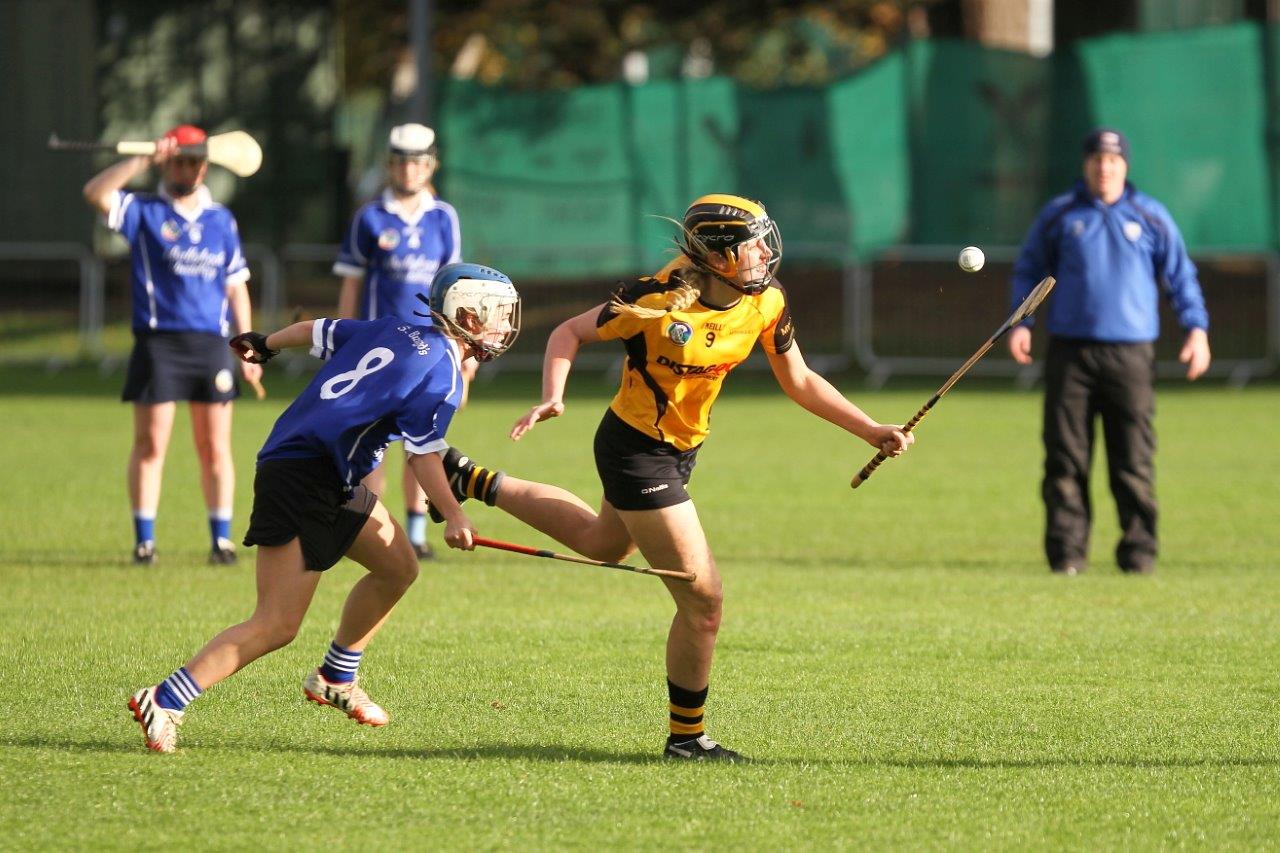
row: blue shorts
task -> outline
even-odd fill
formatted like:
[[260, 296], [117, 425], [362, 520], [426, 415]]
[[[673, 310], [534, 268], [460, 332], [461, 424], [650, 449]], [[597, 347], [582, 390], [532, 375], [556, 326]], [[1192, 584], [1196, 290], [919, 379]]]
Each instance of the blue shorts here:
[[130, 357], [122, 401], [149, 404], [177, 401], [208, 402], [227, 402], [240, 396], [235, 358], [225, 338], [212, 333], [135, 331], [135, 344]]

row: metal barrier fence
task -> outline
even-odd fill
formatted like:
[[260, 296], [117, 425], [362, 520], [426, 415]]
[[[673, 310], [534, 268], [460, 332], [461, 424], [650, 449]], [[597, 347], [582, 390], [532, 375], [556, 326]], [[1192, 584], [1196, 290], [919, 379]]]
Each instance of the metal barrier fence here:
[[[865, 262], [829, 260], [839, 254], [829, 245], [788, 243], [784, 279], [805, 357], [820, 373], [859, 369], [875, 387], [895, 376], [946, 376], [1008, 315], [1007, 283], [1016, 248], [986, 247], [987, 267], [973, 275], [957, 269], [955, 246], [899, 246]], [[111, 368], [128, 353], [128, 256], [104, 257], [77, 243], [0, 243], [0, 361], [43, 361], [51, 365], [84, 358]], [[1215, 357], [1210, 373], [1238, 385], [1275, 373], [1280, 361], [1280, 256], [1273, 253], [1209, 253], [1196, 254], [1212, 323], [1211, 336]], [[336, 306], [340, 281], [331, 272], [336, 245], [292, 244], [277, 248], [247, 243], [244, 250], [253, 274], [256, 322], [263, 328], [280, 326], [295, 319], [330, 315]], [[558, 322], [606, 300], [618, 282], [600, 277], [541, 279], [522, 276], [520, 286], [525, 299], [524, 328], [515, 348], [492, 369], [539, 370], [545, 338]], [[974, 375], [1009, 376], [1020, 384], [1031, 384], [1039, 377], [1039, 362], [1022, 368], [999, 348], [973, 368]], [[1162, 306], [1162, 337], [1157, 348], [1159, 375], [1175, 376], [1184, 369], [1175, 359], [1181, 335], [1168, 307]], [[579, 366], [588, 369], [618, 369], [618, 352], [608, 347], [583, 352]], [[309, 359], [297, 358], [287, 364], [292, 372], [308, 369]], [[759, 369], [766, 365], [758, 354], [745, 367]], [[73, 307], [67, 296], [73, 286], [78, 294]], [[1038, 355], [1043, 336], [1035, 336]]]

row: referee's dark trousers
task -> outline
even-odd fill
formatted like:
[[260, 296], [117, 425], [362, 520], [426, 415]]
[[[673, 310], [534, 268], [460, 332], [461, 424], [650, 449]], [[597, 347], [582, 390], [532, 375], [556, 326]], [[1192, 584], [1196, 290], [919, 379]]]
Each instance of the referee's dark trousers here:
[[1154, 492], [1154, 346], [1150, 343], [1111, 343], [1053, 337], [1046, 360], [1043, 436], [1046, 454], [1042, 494], [1046, 509], [1045, 551], [1051, 568], [1073, 565], [1082, 570], [1086, 566], [1092, 513], [1089, 489], [1089, 476], [1094, 440], [1094, 415], [1101, 415], [1111, 491], [1117, 506], [1121, 535], [1115, 558], [1121, 569], [1143, 571], [1153, 567], [1157, 551], [1157, 505]]

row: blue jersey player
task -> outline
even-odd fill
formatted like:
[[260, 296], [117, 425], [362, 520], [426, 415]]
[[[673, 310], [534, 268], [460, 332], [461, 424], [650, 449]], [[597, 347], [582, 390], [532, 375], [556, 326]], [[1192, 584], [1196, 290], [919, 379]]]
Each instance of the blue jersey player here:
[[[390, 130], [386, 168], [388, 183], [381, 197], [359, 208], [344, 236], [333, 272], [342, 278], [338, 309], [338, 317], [371, 320], [389, 316], [412, 321], [420, 304], [414, 296], [429, 285], [438, 268], [461, 260], [461, 238], [458, 218], [454, 208], [436, 196], [431, 180], [439, 164], [435, 132], [422, 124], [404, 124]], [[420, 559], [432, 555], [426, 540], [425, 496], [411, 470], [405, 466], [402, 480], [406, 511], [406, 530]], [[365, 483], [376, 494], [383, 494], [385, 479], [383, 468], [376, 468]], [[463, 401], [476, 364], [470, 361], [463, 364]]]
[[348, 595], [335, 636], [320, 667], [303, 679], [303, 690], [309, 700], [338, 708], [361, 724], [383, 726], [390, 718], [356, 683], [357, 668], [365, 648], [418, 574], [417, 559], [403, 530], [361, 480], [378, 465], [389, 442], [403, 439], [412, 470], [445, 523], [445, 542], [456, 549], [472, 550], [475, 532], [447, 478], [441, 457], [448, 449], [444, 435], [461, 400], [461, 363], [466, 357], [487, 361], [508, 349], [518, 333], [521, 300], [509, 279], [498, 271], [468, 263], [445, 266], [433, 279], [428, 300], [434, 324], [386, 318], [370, 321], [324, 319], [298, 323], [265, 337], [251, 331], [231, 341], [243, 359], [260, 364], [285, 347], [307, 346], [327, 363], [277, 422], [258, 457], [254, 505], [245, 545], [257, 545], [257, 606], [248, 620], [219, 633], [183, 666], [158, 685], [138, 690], [128, 702], [150, 749], [168, 753], [176, 748], [176, 728], [188, 703], [206, 689], [256, 659], [289, 643], [295, 637], [322, 574], [345, 554], [369, 570]]
[[[251, 329], [251, 310], [247, 284], [249, 272], [242, 253], [236, 221], [228, 209], [213, 202], [204, 182], [208, 162], [198, 150], [206, 138], [203, 129], [181, 124], [162, 136], [152, 157], [135, 157], [116, 163], [91, 179], [84, 187], [84, 197], [129, 244], [131, 253], [133, 347], [122, 397], [134, 406], [134, 439], [128, 465], [128, 487], [135, 529], [134, 562], [149, 565], [155, 560], [155, 524], [164, 461], [174, 422], [176, 401], [188, 401], [210, 527], [212, 563], [227, 564], [236, 561], [230, 535], [234, 477], [231, 449], [231, 402], [238, 394], [233, 358], [225, 344], [233, 327], [238, 331]], [[123, 187], [153, 163], [160, 167], [162, 181], [157, 193], [127, 192]], [[261, 367], [245, 363], [239, 367], [247, 381], [257, 384]]]

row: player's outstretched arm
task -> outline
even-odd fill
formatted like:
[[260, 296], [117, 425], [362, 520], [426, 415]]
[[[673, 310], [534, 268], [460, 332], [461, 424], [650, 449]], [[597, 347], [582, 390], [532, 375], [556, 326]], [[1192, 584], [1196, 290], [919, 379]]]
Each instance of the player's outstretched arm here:
[[891, 456], [901, 455], [914, 440], [914, 435], [902, 432], [898, 426], [878, 423], [845, 397], [823, 377], [810, 369], [804, 360], [798, 344], [794, 344], [785, 353], [766, 353], [775, 376], [785, 394], [803, 408], [862, 439], [872, 446]]
[[229, 345], [243, 361], [256, 364], [265, 363], [285, 348], [308, 346], [312, 345], [312, 330], [315, 321], [308, 320], [296, 323], [265, 336], [258, 332], [250, 331], [239, 334], [229, 341]]
[[544, 357], [542, 401], [533, 407], [513, 425], [508, 436], [513, 440], [518, 440], [538, 422], [560, 416], [564, 410], [564, 392], [574, 359], [583, 344], [601, 341], [596, 324], [596, 319], [604, 307], [603, 303], [560, 324], [549, 337]]

